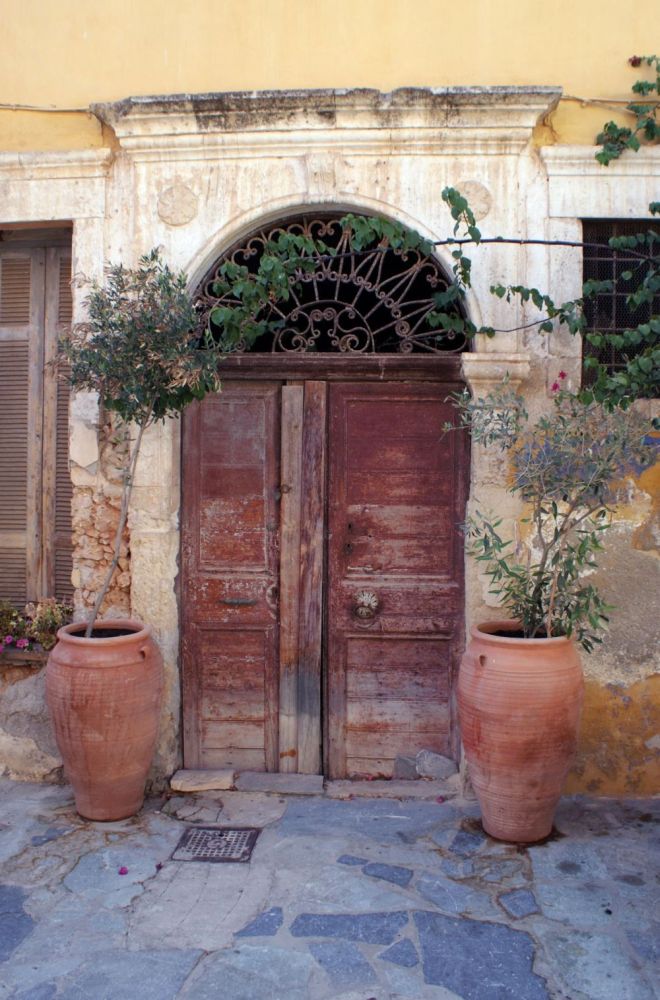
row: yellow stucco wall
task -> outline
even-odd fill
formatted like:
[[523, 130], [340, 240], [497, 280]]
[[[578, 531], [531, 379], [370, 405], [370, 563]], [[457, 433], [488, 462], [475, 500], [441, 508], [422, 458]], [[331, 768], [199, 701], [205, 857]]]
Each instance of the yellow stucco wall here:
[[[190, 4], [167, 0], [5, 0], [2, 5], [3, 57], [0, 63], [0, 104], [82, 110], [94, 102], [116, 100], [130, 95], [237, 90], [340, 87], [370, 87], [386, 91], [401, 86], [510, 85], [560, 84], [567, 96], [537, 140], [589, 143], [602, 122], [613, 115], [610, 108], [582, 104], [575, 99], [626, 99], [637, 72], [626, 65], [628, 56], [652, 48], [649, 26], [657, 20], [657, 0], [641, 0], [622, 6], [620, 0], [467, 0], [336, 0], [331, 4], [311, 3], [307, 0], [197, 0]], [[98, 121], [86, 114], [4, 110], [0, 115], [0, 148], [18, 150], [96, 146], [105, 143]]]

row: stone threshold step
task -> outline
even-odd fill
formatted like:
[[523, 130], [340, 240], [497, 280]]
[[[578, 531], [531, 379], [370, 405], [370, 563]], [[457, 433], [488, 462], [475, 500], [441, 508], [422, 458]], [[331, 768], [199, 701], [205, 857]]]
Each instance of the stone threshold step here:
[[201, 770], [183, 769], [176, 772], [170, 780], [171, 790], [182, 793], [188, 793], [221, 790], [231, 790], [293, 795], [325, 795], [332, 799], [369, 798], [412, 799], [431, 800], [440, 797], [452, 797], [461, 792], [459, 775], [445, 780], [351, 780], [324, 781], [323, 775], [253, 772], [249, 771], [237, 772], [231, 769]]

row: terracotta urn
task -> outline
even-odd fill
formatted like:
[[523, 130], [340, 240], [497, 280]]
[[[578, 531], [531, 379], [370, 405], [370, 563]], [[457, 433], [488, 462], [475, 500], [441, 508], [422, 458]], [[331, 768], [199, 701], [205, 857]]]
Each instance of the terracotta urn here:
[[584, 687], [580, 661], [574, 643], [566, 637], [527, 639], [521, 637], [518, 623], [506, 620], [486, 623], [471, 629], [471, 638], [461, 663], [458, 686], [458, 706], [462, 737], [471, 780], [480, 804], [484, 829], [493, 837], [510, 842], [529, 843], [544, 839], [551, 833], [555, 809], [576, 750]]
[[162, 657], [148, 627], [132, 619], [97, 621], [91, 638], [84, 638], [85, 623], [69, 624], [58, 631], [58, 642], [50, 654], [46, 670], [46, 697], [58, 748], [63, 759], [65, 774], [73, 787], [77, 810], [85, 818], [104, 821], [118, 820], [135, 814], [142, 806], [146, 781], [156, 742], [163, 685]]

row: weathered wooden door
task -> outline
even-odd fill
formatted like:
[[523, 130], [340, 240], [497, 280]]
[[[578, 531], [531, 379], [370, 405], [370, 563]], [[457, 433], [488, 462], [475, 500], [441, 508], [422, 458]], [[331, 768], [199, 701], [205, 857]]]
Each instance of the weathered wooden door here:
[[330, 776], [391, 774], [394, 757], [427, 748], [453, 756], [451, 713], [452, 677], [458, 642], [462, 637], [462, 541], [459, 523], [463, 520], [462, 441], [441, 428], [452, 417], [445, 399], [449, 386], [430, 383], [407, 384], [393, 382], [331, 385], [329, 413], [327, 631], [327, 765]]
[[457, 653], [463, 639], [462, 544], [460, 529], [464, 509], [465, 449], [462, 439], [441, 430], [451, 411], [444, 399], [455, 385], [429, 381], [227, 381], [220, 394], [193, 408], [185, 423], [183, 459], [182, 588], [185, 766], [324, 772], [331, 776], [390, 774], [395, 756], [425, 747], [452, 755], [456, 749], [452, 721], [452, 685]]

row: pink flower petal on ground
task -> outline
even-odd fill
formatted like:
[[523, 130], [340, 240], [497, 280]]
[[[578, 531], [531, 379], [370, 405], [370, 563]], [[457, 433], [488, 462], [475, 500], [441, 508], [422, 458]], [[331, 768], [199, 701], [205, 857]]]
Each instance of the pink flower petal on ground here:
[[551, 391], [553, 392], [557, 392], [560, 388], [560, 387], [559, 383], [555, 381], [552, 385], [551, 387]]
[[128, 868], [124, 866], [123, 866], [118, 869], [118, 874], [120, 875], [124, 875], [128, 874]]
[[558, 373], [558, 377], [561, 381], [562, 380], [566, 379], [567, 375], [567, 373], [563, 370]]
[[439, 796], [436, 800], [437, 803], [442, 804], [445, 802], [445, 797], [443, 796]]

